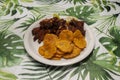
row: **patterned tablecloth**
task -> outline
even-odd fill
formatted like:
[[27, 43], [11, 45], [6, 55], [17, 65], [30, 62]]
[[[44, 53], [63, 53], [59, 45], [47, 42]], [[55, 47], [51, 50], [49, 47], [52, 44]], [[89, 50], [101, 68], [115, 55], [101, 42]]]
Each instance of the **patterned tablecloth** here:
[[[120, 78], [120, 25], [120, 0], [0, 0], [0, 80], [119, 80]], [[85, 21], [89, 26], [89, 27], [93, 28], [95, 37], [96, 38], [95, 42], [95, 46], [93, 50], [89, 56], [85, 59], [82, 61], [72, 65], [61, 67], [51, 66], [40, 63], [31, 58], [27, 53], [24, 47], [23, 41], [25, 32], [29, 27], [31, 25], [38, 20], [45, 16], [52, 15], [54, 14], [65, 15], [70, 16], [74, 16], [80, 19]]]

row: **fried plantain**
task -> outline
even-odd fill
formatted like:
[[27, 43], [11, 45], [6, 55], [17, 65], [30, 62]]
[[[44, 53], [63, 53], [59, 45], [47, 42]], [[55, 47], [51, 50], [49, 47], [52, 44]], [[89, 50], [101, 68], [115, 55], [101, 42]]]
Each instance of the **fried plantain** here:
[[46, 49], [45, 50], [44, 46], [40, 46], [42, 47], [39, 47], [38, 51], [40, 55], [44, 56]]
[[54, 57], [50, 59], [54, 60], [60, 60], [62, 58], [56, 57]]
[[59, 38], [63, 40], [66, 40], [73, 41], [74, 36], [73, 38], [73, 32], [69, 30], [64, 30], [60, 32], [62, 33], [59, 34]]
[[65, 54], [64, 53], [63, 58], [68, 59], [73, 58], [79, 55], [80, 55], [81, 49], [77, 47], [74, 45], [73, 51], [70, 53]]
[[57, 48], [56, 54], [58, 54], [63, 55], [64, 53], [64, 52], [58, 49]]
[[58, 37], [54, 34], [46, 34], [43, 41], [44, 44], [55, 44], [55, 43], [58, 39]]
[[82, 38], [84, 37], [81, 32], [80, 30], [76, 30], [73, 34], [75, 39], [76, 37], [77, 39]]
[[50, 59], [56, 60], [60, 60], [62, 58], [63, 54], [57, 54], [57, 53]]
[[52, 58], [56, 52], [57, 49], [55, 45], [53, 44], [46, 44], [45, 46], [44, 44], [45, 49], [46, 49], [44, 57], [47, 58]]
[[72, 46], [70, 41], [66, 40], [58, 40], [56, 43], [56, 47], [63, 52], [71, 52], [73, 48], [73, 46]]
[[49, 45], [44, 45], [40, 47], [39, 48], [38, 52], [39, 50], [39, 54], [40, 54], [46, 58], [50, 59], [51, 58], [55, 55], [57, 48], [56, 49], [55, 45], [51, 44], [47, 44]]
[[74, 40], [73, 41], [75, 45], [79, 48], [83, 48], [82, 49], [86, 47], [86, 41], [84, 37], [80, 39], [74, 38]]

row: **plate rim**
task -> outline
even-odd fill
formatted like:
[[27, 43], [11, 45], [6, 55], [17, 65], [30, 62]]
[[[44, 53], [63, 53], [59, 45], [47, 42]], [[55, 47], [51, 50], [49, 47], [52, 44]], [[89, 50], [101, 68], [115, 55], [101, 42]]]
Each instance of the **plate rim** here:
[[[28, 36], [30, 32], [32, 33], [32, 31], [30, 31], [32, 29], [38, 26], [34, 26], [36, 25], [42, 20], [46, 18], [50, 18], [51, 16], [50, 17], [46, 17], [42, 18], [39, 20], [33, 23], [26, 31], [24, 37], [24, 46], [27, 52], [32, 58], [41, 63], [54, 66], [62, 66], [71, 65], [81, 61], [89, 55], [90, 55], [91, 52], [94, 47], [95, 43], [95, 37], [94, 39], [93, 29], [90, 27], [84, 22], [84, 25], [87, 25], [83, 27], [85, 27], [85, 29], [89, 34], [91, 36], [89, 36], [92, 42], [90, 43], [89, 43], [88, 47], [89, 47], [86, 52], [87, 54], [82, 57], [78, 60], [79, 56], [76, 57], [72, 59], [67, 59], [66, 63], [67, 62], [66, 64], [64, 60], [63, 62], [65, 63], [61, 63], [62, 61], [61, 62], [56, 60], [51, 60], [43, 58], [39, 59], [41, 58], [37, 55], [36, 57], [36, 54], [32, 53], [34, 51], [32, 51], [27, 47], [29, 47], [26, 42], [27, 42]], [[60, 18], [65, 18], [70, 16], [60, 16]]]

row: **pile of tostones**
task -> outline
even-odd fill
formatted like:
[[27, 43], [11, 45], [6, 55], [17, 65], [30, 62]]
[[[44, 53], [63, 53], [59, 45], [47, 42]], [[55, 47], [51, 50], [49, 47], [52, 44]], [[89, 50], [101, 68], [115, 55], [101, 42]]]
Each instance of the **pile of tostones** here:
[[41, 55], [45, 58], [53, 60], [59, 60], [64, 58], [65, 59], [70, 59], [75, 57], [79, 55], [80, 55], [81, 51], [86, 47], [86, 42], [85, 38], [82, 34], [80, 30], [76, 29], [78, 30], [76, 30], [73, 32], [70, 30], [63, 30], [58, 34], [60, 35], [52, 34], [53, 33], [47, 34], [49, 33], [45, 34], [43, 41], [43, 45], [39, 47], [38, 51], [40, 55]]

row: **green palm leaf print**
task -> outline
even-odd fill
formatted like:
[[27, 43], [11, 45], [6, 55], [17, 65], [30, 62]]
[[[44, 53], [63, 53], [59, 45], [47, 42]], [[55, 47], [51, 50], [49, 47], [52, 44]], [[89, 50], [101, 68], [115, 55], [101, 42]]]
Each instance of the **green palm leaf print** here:
[[0, 80], [16, 80], [18, 78], [13, 74], [11, 73], [6, 71], [0, 70]]
[[0, 31], [0, 67], [14, 66], [15, 65], [20, 63], [22, 59], [20, 56], [21, 55], [25, 54], [25, 51], [23, 47], [23, 40], [22, 42], [21, 38], [14, 34], [9, 32], [2, 31], [1, 33]]
[[116, 25], [117, 19], [119, 15], [120, 14], [115, 14], [111, 15], [103, 16], [98, 20], [99, 22], [95, 25], [93, 26], [97, 27], [96, 30], [98, 27], [98, 32], [100, 30], [105, 33], [109, 31], [109, 29]]
[[1, 4], [0, 7], [2, 7], [2, 9], [1, 9], [4, 14], [4, 16], [11, 14], [10, 15], [12, 16], [18, 13], [18, 11], [21, 15], [23, 12], [23, 8], [19, 6], [20, 4], [18, 0], [6, 0], [2, 2], [2, 6]]
[[34, 0], [37, 1], [41, 4], [54, 4], [59, 2], [63, 0]]
[[34, 16], [30, 17], [23, 22], [22, 22], [20, 26], [16, 27], [16, 29], [22, 28], [23, 30], [21, 31], [23, 31], [27, 30], [30, 26], [31, 25], [35, 22], [44, 17], [44, 14], [43, 16], [41, 15], [40, 15], [36, 17]]
[[[28, 71], [27, 72], [23, 72], [18, 75], [20, 75], [24, 78], [22, 79], [29, 80], [43, 80], [41, 79], [50, 80], [60, 80], [64, 79], [67, 74], [70, 73], [69, 80], [72, 80], [73, 77], [77, 76], [77, 79], [75, 80], [81, 80], [82, 77], [82, 80], [86, 80], [86, 77], [89, 76], [90, 78], [90, 80], [101, 80], [106, 79], [104, 80], [109, 80], [113, 79], [109, 73], [110, 72], [114, 73], [112, 74], [120, 75], [115, 71], [120, 72], [116, 70], [119, 70], [119, 67], [115, 65], [116, 61], [116, 57], [112, 56], [109, 56], [108, 53], [102, 53], [98, 55], [98, 52], [99, 48], [96, 49], [85, 59], [81, 62], [68, 66], [60, 67], [51, 66], [47, 65], [37, 62], [34, 60], [30, 58], [30, 60], [26, 61], [25, 60], [23, 64], [22, 65], [24, 70]], [[105, 67], [106, 63], [107, 63], [109, 62], [108, 66]], [[103, 58], [101, 60], [101, 57], [105, 57]], [[104, 58], [104, 62], [103, 60]]]
[[16, 18], [14, 19], [0, 19], [0, 31], [8, 30], [14, 23], [20, 19], [21, 18]]
[[88, 24], [90, 25], [91, 24], [95, 23], [97, 21], [96, 17], [99, 17], [98, 11], [94, 9], [96, 8], [90, 6], [84, 5], [86, 6], [82, 5], [83, 6], [79, 5], [81, 6], [72, 7], [65, 10], [67, 11], [61, 12], [61, 14], [70, 16], [74, 16], [78, 18], [79, 19], [83, 20], [84, 21]]
[[110, 28], [109, 32], [110, 36], [105, 37], [101, 37], [100, 40], [101, 44], [112, 54], [116, 55], [116, 56], [120, 57], [120, 31], [117, 26], [112, 26], [114, 27]]
[[94, 6], [102, 11], [106, 10], [108, 12], [112, 10], [112, 9], [116, 9], [116, 7], [113, 1], [105, 0], [91, 0], [91, 2], [93, 5]]
[[[120, 0], [0, 0], [0, 80], [54, 80], [119, 80], [120, 76], [120, 25], [119, 27], [120, 21]], [[55, 14], [62, 16], [72, 16], [77, 18], [83, 21], [88, 24], [89, 27], [92, 27], [93, 31], [93, 34], [95, 34], [95, 45], [92, 51], [89, 56], [88, 56], [83, 60], [77, 63], [71, 65], [63, 66], [53, 66], [45, 64], [38, 62], [28, 55], [26, 51], [25, 50], [23, 42], [25, 31], [35, 22], [45, 17], [54, 15]], [[14, 71], [14, 68], [18, 70]], [[88, 36], [87, 34], [85, 37]]]
[[86, 0], [64, 0], [64, 1], [76, 4], [78, 3], [82, 4], [88, 1]]
[[[80, 78], [81, 76], [82, 80], [86, 80], [86, 77], [89, 76], [90, 78], [90, 80], [113, 80], [113, 79], [109, 73], [105, 70], [106, 69], [96, 64], [95, 62], [99, 57], [97, 55], [99, 48], [98, 48], [94, 50], [89, 57], [88, 57], [80, 63], [75, 65], [75, 66], [72, 73], [71, 74], [70, 78], [75, 77], [73, 76], [77, 76], [77, 80], [81, 80]], [[103, 52], [102, 55], [104, 54]], [[104, 62], [103, 64], [105, 65]]]
[[[69, 68], [70, 70], [71, 66], [58, 67], [46, 65], [38, 62], [34, 60], [31, 58], [29, 59], [31, 60], [24, 61], [24, 63], [22, 65], [24, 70], [27, 70], [28, 72], [23, 72], [19, 74], [19, 75], [23, 77], [22, 79], [27, 80], [62, 80], [65, 76], [66, 78], [66, 75], [70, 72]], [[29, 71], [31, 73], [28, 73]]]

